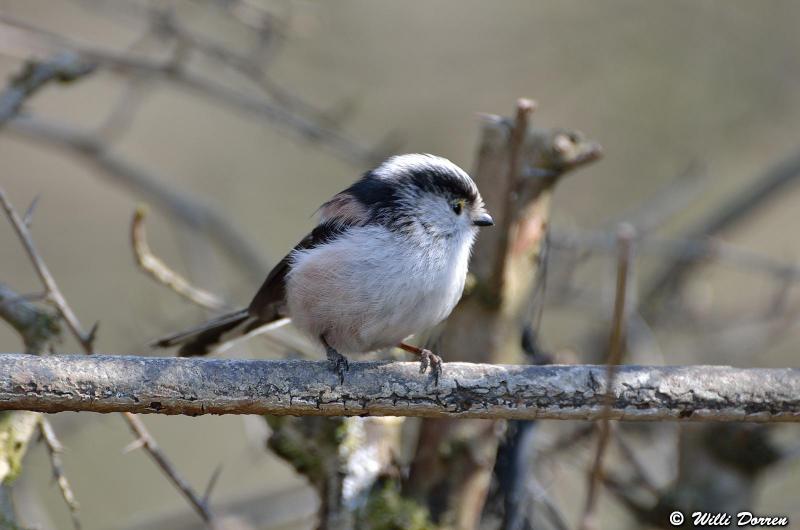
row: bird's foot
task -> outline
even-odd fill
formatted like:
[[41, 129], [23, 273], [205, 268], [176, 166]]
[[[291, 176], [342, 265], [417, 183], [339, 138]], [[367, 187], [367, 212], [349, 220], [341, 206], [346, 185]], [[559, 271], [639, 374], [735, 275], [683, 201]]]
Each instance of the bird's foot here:
[[433, 377], [435, 385], [438, 385], [439, 377], [442, 372], [442, 367], [443, 361], [441, 357], [433, 353], [427, 349], [421, 349], [420, 354], [420, 373], [425, 373], [430, 366], [430, 372]]
[[348, 359], [333, 348], [327, 345], [326, 349], [326, 353], [329, 363], [330, 368], [335, 374], [339, 376], [340, 384], [344, 384], [344, 373], [349, 370], [349, 363]]

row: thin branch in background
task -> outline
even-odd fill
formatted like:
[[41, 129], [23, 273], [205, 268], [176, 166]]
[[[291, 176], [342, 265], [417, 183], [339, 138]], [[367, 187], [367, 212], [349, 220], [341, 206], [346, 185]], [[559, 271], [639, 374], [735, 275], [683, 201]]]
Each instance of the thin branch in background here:
[[212, 494], [220, 476], [223, 468], [222, 464], [219, 464], [215, 469], [210, 478], [205, 489], [203, 496], [203, 500], [204, 504], [208, 505]]
[[617, 272], [615, 301], [607, 363], [607, 384], [604, 405], [603, 418], [600, 422], [597, 446], [593, 463], [588, 479], [588, 490], [586, 503], [580, 527], [584, 530], [596, 528], [595, 513], [598, 495], [603, 473], [603, 459], [610, 438], [611, 430], [608, 416], [613, 405], [614, 395], [612, 389], [622, 357], [625, 346], [629, 291], [629, 279], [633, 256], [633, 242], [635, 238], [635, 230], [631, 225], [621, 224], [618, 230], [618, 246], [619, 250]]
[[40, 416], [38, 424], [42, 439], [48, 451], [54, 478], [58, 485], [65, 503], [69, 509], [73, 525], [76, 530], [81, 530], [81, 525], [79, 516], [79, 506], [68, 480], [64, 471], [61, 455], [63, 451], [63, 447], [57, 438], [52, 426], [44, 416]]
[[[260, 3], [252, 0], [213, 0], [212, 3], [216, 4], [231, 17], [236, 20], [244, 26], [255, 31], [260, 35], [268, 31], [276, 32], [279, 37], [283, 36], [281, 28], [276, 28], [275, 16]], [[286, 4], [290, 9], [292, 4]]]
[[28, 33], [29, 38], [36, 40], [36, 46], [30, 46], [30, 53], [35, 53], [42, 48], [55, 52], [66, 50], [81, 57], [85, 62], [103, 67], [112, 72], [123, 75], [133, 75], [139, 78], [166, 81], [204, 97], [238, 110], [249, 116], [260, 117], [284, 127], [305, 139], [331, 148], [333, 152], [356, 166], [371, 164], [384, 155], [353, 141], [336, 128], [332, 128], [282, 105], [230, 87], [211, 78], [195, 74], [184, 68], [177, 68], [174, 60], [164, 61], [145, 58], [83, 45], [71, 39], [43, 29], [5, 14], [0, 14], [0, 25]]
[[[712, 211], [686, 232], [686, 239], [695, 240], [717, 235], [723, 231], [731, 229], [775, 198], [788, 187], [795, 184], [800, 177], [800, 151], [796, 151], [775, 164], [754, 180], [754, 182]], [[643, 293], [642, 299], [648, 306], [648, 312], [654, 312], [654, 305], [660, 296], [672, 287], [678, 285], [694, 264], [681, 261], [675, 261], [666, 265], [664, 269], [655, 276]]]
[[76, 54], [69, 52], [61, 52], [48, 61], [40, 62], [27, 62], [23, 70], [12, 78], [0, 97], [0, 127], [19, 113], [25, 101], [51, 81], [57, 81], [63, 83], [71, 82], [92, 72], [95, 67], [91, 64], [80, 60]]
[[[199, 199], [164, 184], [168, 179], [140, 167], [110, 152], [104, 136], [110, 133], [113, 137], [116, 128], [130, 117], [113, 113], [101, 127], [98, 135], [55, 122], [49, 122], [31, 117], [13, 119], [7, 124], [10, 130], [30, 139], [64, 149], [123, 185], [147, 197], [166, 212], [190, 227], [205, 232], [252, 278], [260, 280], [268, 266], [260, 250], [254, 247], [235, 225], [213, 207]], [[0, 95], [0, 109], [6, 109], [6, 120], [13, 118], [23, 101], [47, 82], [59, 80], [75, 80], [93, 71], [80, 56], [72, 53], [63, 53], [40, 63], [29, 63]]]
[[[27, 228], [5, 195], [4, 191], [0, 187], [0, 201], [14, 229], [26, 250], [36, 271], [45, 287], [49, 299], [53, 302], [68, 328], [84, 350], [87, 355], [93, 354], [93, 343], [97, 325], [92, 328], [89, 333], [85, 333], [75, 314], [67, 303], [45, 263], [35, 248], [32, 237]], [[133, 431], [143, 443], [143, 447], [168, 478], [184, 495], [205, 522], [210, 523], [213, 519], [211, 512], [205, 504], [178, 473], [168, 460], [142, 422], [134, 414], [126, 412], [122, 415]]]
[[692, 161], [682, 173], [633, 207], [627, 209], [612, 222], [608, 225], [613, 227], [625, 222], [633, 225], [640, 237], [662, 227], [678, 214], [686, 209], [688, 205], [699, 198], [710, 183], [711, 179], [702, 164]]
[[[155, 22], [156, 34], [162, 38], [175, 40], [179, 44], [196, 51], [224, 66], [230, 67], [256, 86], [278, 104], [300, 115], [305, 115], [317, 122], [321, 128], [332, 130], [341, 129], [341, 119], [336, 119], [334, 113], [324, 111], [307, 102], [282, 87], [270, 78], [265, 69], [262, 55], [242, 55], [203, 36], [195, 34], [182, 25], [179, 19], [171, 9], [154, 8], [151, 17]], [[395, 142], [396, 135], [390, 132], [371, 149], [375, 159], [383, 157], [382, 153], [387, 152]], [[309, 138], [314, 139], [315, 135], [309, 133]], [[346, 105], [350, 109], [353, 105]]]
[[37, 194], [31, 202], [24, 215], [23, 216], [23, 222], [26, 227], [30, 228], [32, 221], [32, 219], [39, 201], [41, 194]]
[[[35, 296], [18, 294], [6, 285], [0, 282], [0, 318], [4, 320], [16, 330], [22, 339], [27, 354], [41, 354], [46, 352], [47, 345], [55, 340], [60, 334], [61, 330], [57, 314], [31, 303]], [[36, 294], [35, 299], [45, 299], [44, 295]]]
[[660, 491], [650, 476], [646, 468], [640, 460], [633, 448], [624, 437], [617, 431], [614, 437], [625, 459], [631, 466], [637, 479], [637, 483], [641, 485], [649, 492], [657, 496], [660, 495]]
[[[653, 255], [666, 258], [671, 261], [689, 266], [701, 262], [713, 260], [724, 266], [773, 277], [787, 281], [800, 279], [800, 267], [794, 261], [784, 261], [765, 255], [722, 241], [705, 238], [696, 239], [678, 238], [665, 238], [653, 236], [641, 237], [637, 231], [637, 253]], [[600, 252], [617, 252], [614, 233], [601, 231], [552, 228], [551, 242], [554, 248], [560, 250], [581, 250], [581, 256], [570, 261], [583, 261], [587, 256], [583, 253]]]
[[221, 298], [208, 291], [193, 286], [186, 279], [170, 268], [160, 259], [152, 253], [147, 241], [144, 222], [147, 212], [146, 206], [139, 206], [135, 211], [131, 225], [131, 241], [136, 261], [141, 270], [160, 283], [166, 286], [182, 297], [204, 308], [214, 310], [220, 310], [228, 307]]
[[45, 287], [48, 299], [55, 305], [73, 335], [87, 354], [92, 352], [96, 325], [88, 333], [84, 332], [75, 314], [66, 301], [44, 261], [36, 249], [32, 238], [22, 218], [18, 215], [5, 194], [4, 190], [0, 187], [0, 201], [12, 226], [25, 249], [33, 265], [34, 269]]
[[559, 435], [545, 446], [538, 450], [540, 459], [546, 459], [555, 457], [586, 441], [594, 431], [594, 424], [583, 424], [564, 433]]
[[125, 413], [124, 416], [134, 434], [138, 437], [137, 441], [164, 472], [169, 479], [206, 523], [212, 523], [214, 518], [212, 513], [205, 499], [198, 496], [190, 485], [180, 475], [169, 460], [168, 460], [153, 436], [149, 432], [139, 417], [135, 414]]
[[97, 138], [109, 144], [115, 142], [129, 129], [140, 107], [144, 102], [149, 90], [150, 85], [147, 80], [133, 79], [127, 81], [111, 110], [96, 130]]
[[[135, 259], [140, 268], [159, 284], [165, 286], [185, 299], [202, 308], [216, 311], [229, 309], [232, 307], [215, 294], [195, 286], [172, 269], [158, 257], [153, 254], [148, 245], [144, 228], [144, 219], [146, 215], [146, 207], [141, 206], [135, 211], [131, 226], [131, 243]], [[268, 333], [285, 325], [290, 320], [285, 318], [277, 321], [268, 326], [253, 331], [249, 336], [268, 334], [269, 339], [289, 351], [294, 351], [310, 358], [317, 357], [313, 351], [308, 351], [307, 344], [300, 343]]]
[[[526, 484], [530, 498], [534, 502], [542, 506], [544, 515], [556, 530], [568, 530], [569, 527], [562, 511], [556, 504], [549, 494], [545, 487], [539, 483], [535, 476], [531, 476]], [[533, 528], [533, 522], [529, 521], [531, 526], [528, 528]]]
[[[619, 502], [625, 506], [639, 521], [644, 521], [657, 528], [662, 528], [666, 519], [667, 514], [655, 509], [638, 498], [637, 489], [632, 485], [623, 480], [612, 473], [603, 473], [601, 479], [605, 488], [615, 496]], [[659, 515], [654, 518], [654, 514]]]
[[89, 132], [60, 123], [30, 116], [13, 120], [9, 124], [9, 130], [31, 140], [64, 149], [89, 166], [100, 171], [104, 176], [144, 197], [167, 214], [194, 230], [202, 231], [244, 272], [251, 278], [261, 280], [268, 265], [262, 253], [225, 214], [204, 200], [167, 184], [171, 179], [134, 163], [110, 151], [102, 140]]

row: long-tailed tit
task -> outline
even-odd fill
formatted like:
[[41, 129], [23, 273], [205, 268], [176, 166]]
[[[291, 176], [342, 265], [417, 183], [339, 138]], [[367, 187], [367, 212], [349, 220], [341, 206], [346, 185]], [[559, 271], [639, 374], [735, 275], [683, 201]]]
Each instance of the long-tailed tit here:
[[449, 315], [462, 295], [471, 250], [479, 227], [493, 225], [474, 182], [464, 171], [447, 159], [427, 154], [407, 154], [390, 158], [321, 206], [319, 225], [273, 268], [248, 308], [221, 316], [200, 326], [157, 341], [159, 347], [180, 346], [180, 355], [202, 355], [231, 340], [284, 317], [290, 317], [294, 325], [323, 347], [334, 371], [342, 378], [349, 364], [343, 353], [361, 353], [396, 346], [421, 356], [421, 373], [429, 366], [436, 379], [441, 371], [441, 358], [428, 351], [402, 343], [407, 337], [435, 326]]

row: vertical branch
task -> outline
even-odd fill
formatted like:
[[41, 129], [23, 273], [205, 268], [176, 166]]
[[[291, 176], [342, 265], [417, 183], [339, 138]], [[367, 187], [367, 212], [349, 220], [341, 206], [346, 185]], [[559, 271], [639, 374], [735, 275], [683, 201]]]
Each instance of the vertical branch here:
[[[470, 267], [475, 286], [464, 297], [448, 319], [438, 348], [445, 361], [499, 362], [517, 358], [524, 319], [528, 306], [528, 294], [532, 292], [547, 225], [552, 191], [563, 174], [599, 157], [601, 147], [586, 140], [577, 132], [558, 129], [538, 129], [528, 124], [534, 105], [530, 100], [519, 100], [513, 121], [492, 115], [485, 117], [473, 176], [495, 221], [495, 227], [480, 233]], [[472, 529], [478, 526], [485, 501], [504, 423], [496, 420], [448, 420], [422, 420], [417, 448], [408, 478], [403, 485], [404, 493], [428, 509], [435, 523], [462, 529]]]
[[594, 459], [588, 478], [588, 489], [587, 498], [581, 525], [581, 530], [590, 530], [598, 527], [595, 518], [596, 503], [603, 474], [603, 460], [611, 434], [611, 428], [608, 414], [612, 406], [614, 397], [612, 391], [613, 385], [625, 348], [628, 289], [629, 272], [631, 268], [633, 241], [635, 234], [633, 227], [627, 224], [621, 224], [618, 230], [618, 257], [615, 299], [607, 363], [607, 386], [604, 402], [604, 416], [599, 425], [599, 432]]
[[520, 99], [517, 103], [517, 107], [513, 125], [509, 132], [508, 145], [508, 168], [504, 183], [503, 202], [500, 211], [500, 221], [497, 225], [497, 235], [500, 242], [498, 246], [491, 278], [492, 283], [491, 290], [496, 293], [502, 293], [504, 285], [508, 246], [511, 235], [510, 233], [512, 224], [515, 220], [516, 214], [515, 208], [516, 196], [515, 192], [519, 188], [520, 174], [525, 137], [529, 127], [529, 118], [536, 108], [536, 102], [526, 99]]

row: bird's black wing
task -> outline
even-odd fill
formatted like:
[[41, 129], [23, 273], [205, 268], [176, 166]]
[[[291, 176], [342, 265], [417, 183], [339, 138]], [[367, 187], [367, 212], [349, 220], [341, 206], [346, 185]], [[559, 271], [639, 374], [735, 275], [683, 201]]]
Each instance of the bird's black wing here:
[[286, 294], [286, 277], [291, 267], [291, 256], [294, 251], [311, 249], [332, 241], [343, 234], [356, 224], [352, 219], [332, 218], [320, 224], [294, 247], [293, 251], [286, 255], [270, 272], [252, 301], [248, 310], [250, 315], [256, 317], [261, 321], [269, 321], [283, 317], [284, 306]]

